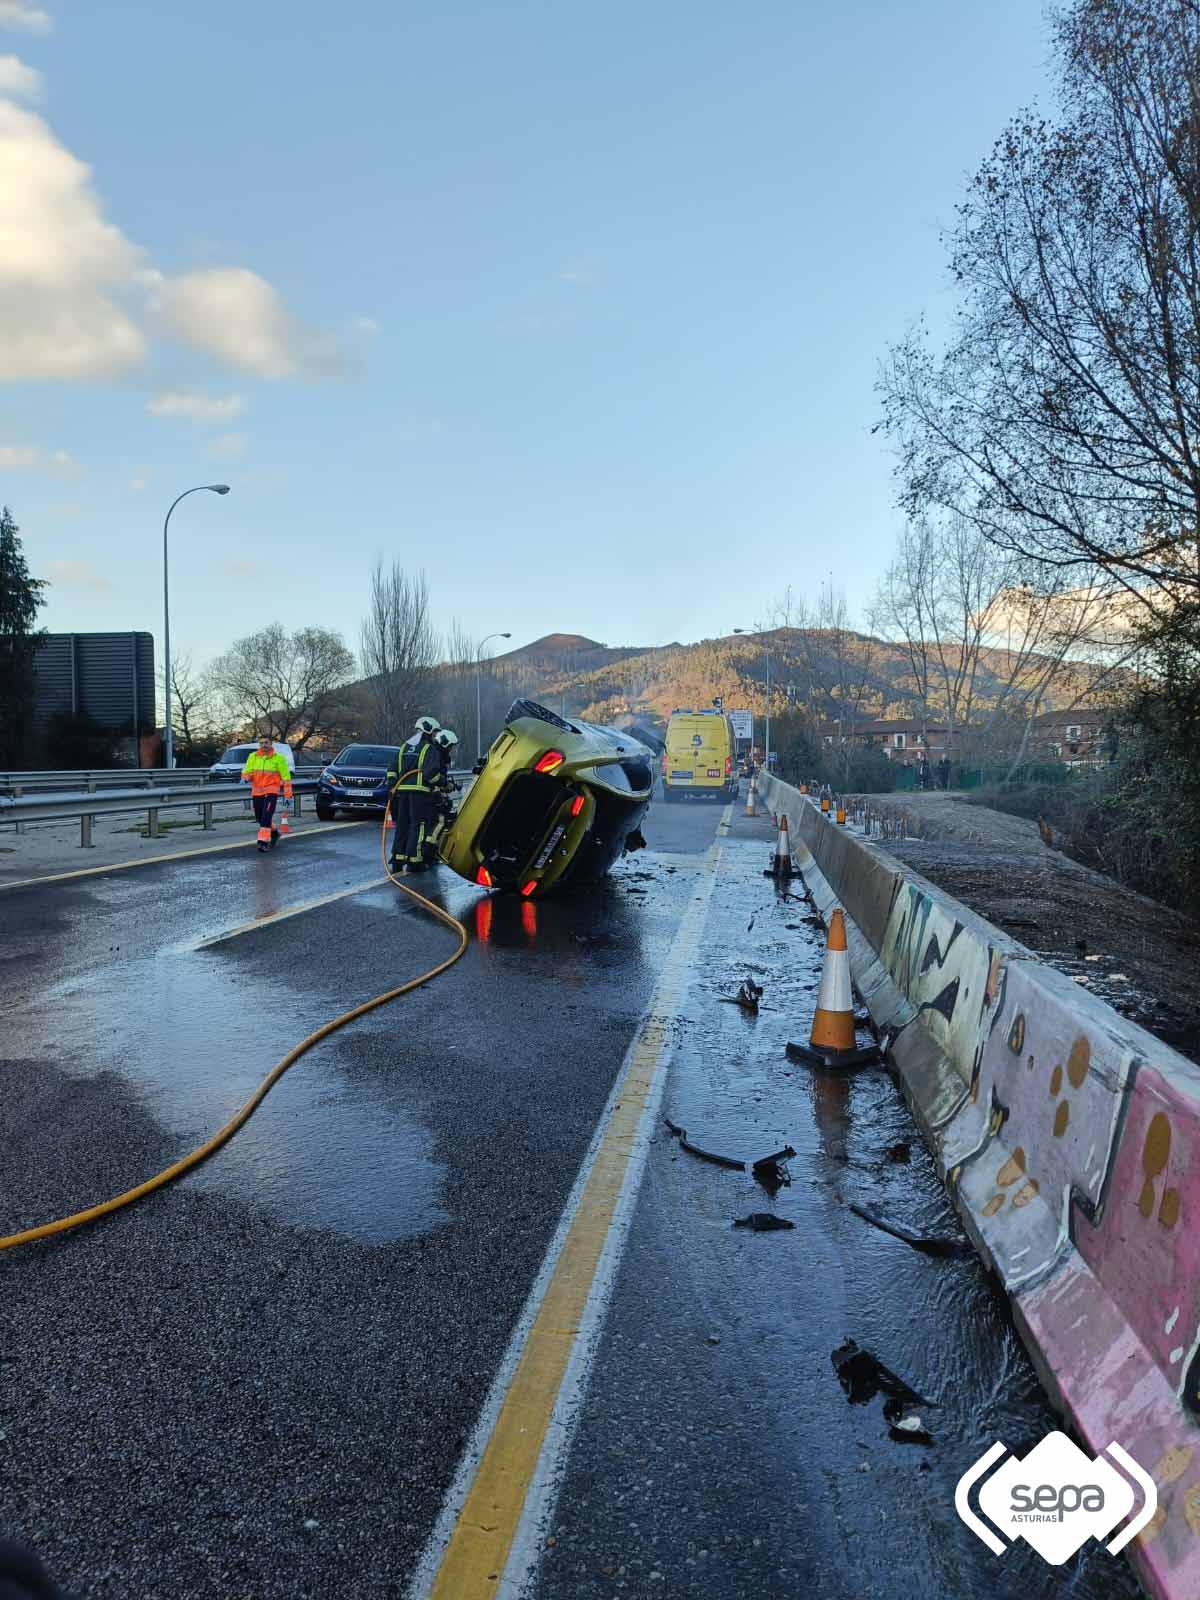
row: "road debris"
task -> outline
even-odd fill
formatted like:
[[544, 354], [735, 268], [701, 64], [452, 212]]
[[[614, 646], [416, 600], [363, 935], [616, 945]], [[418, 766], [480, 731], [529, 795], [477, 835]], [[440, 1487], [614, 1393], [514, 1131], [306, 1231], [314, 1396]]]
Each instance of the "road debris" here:
[[874, 1208], [852, 1200], [849, 1204], [851, 1210], [880, 1230], [904, 1242], [913, 1248], [924, 1253], [943, 1257], [962, 1256], [970, 1253], [970, 1246], [965, 1241], [950, 1237], [921, 1235], [903, 1224], [893, 1223], [885, 1219]]
[[705, 1150], [689, 1142], [686, 1129], [673, 1123], [669, 1118], [664, 1117], [664, 1122], [671, 1133], [679, 1139], [681, 1148], [701, 1159], [732, 1170], [746, 1171], [746, 1162]]
[[880, 1393], [899, 1406], [894, 1416], [901, 1417], [907, 1408], [936, 1404], [918, 1393], [871, 1352], [861, 1347], [851, 1338], [831, 1352], [831, 1360], [839, 1381], [851, 1404], [865, 1404]]
[[735, 1218], [731, 1226], [741, 1227], [763, 1232], [791, 1229], [795, 1227], [794, 1222], [771, 1213], [755, 1212], [743, 1218]]
[[764, 992], [763, 987], [755, 982], [752, 977], [747, 976], [743, 981], [732, 1001], [748, 1012], [757, 1015], [759, 1010], [759, 1003]]
[[901, 1402], [889, 1399], [883, 1407], [885, 1419], [889, 1422], [889, 1437], [898, 1442], [931, 1446], [934, 1440], [926, 1428], [919, 1412]]
[[784, 1162], [796, 1156], [796, 1151], [789, 1145], [780, 1150], [754, 1161], [751, 1168], [752, 1176], [773, 1196], [779, 1188], [791, 1185], [791, 1174]]

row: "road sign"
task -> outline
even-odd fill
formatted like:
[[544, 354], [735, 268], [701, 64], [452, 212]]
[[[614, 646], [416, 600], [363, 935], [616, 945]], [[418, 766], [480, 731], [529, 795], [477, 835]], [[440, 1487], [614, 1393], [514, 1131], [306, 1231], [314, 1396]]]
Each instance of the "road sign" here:
[[730, 710], [728, 714], [736, 739], [748, 741], [752, 739], [753, 717], [752, 712], [748, 710]]

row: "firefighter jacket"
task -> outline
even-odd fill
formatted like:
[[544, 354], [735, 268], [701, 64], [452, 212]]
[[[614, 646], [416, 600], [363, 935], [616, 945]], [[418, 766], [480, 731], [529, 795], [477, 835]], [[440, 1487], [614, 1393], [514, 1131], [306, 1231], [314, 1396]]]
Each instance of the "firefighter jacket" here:
[[265, 755], [256, 750], [248, 758], [241, 774], [242, 781], [250, 781], [253, 796], [278, 795], [282, 789], [283, 796], [290, 799], [293, 793], [291, 775], [286, 758], [276, 750]]
[[[440, 752], [430, 739], [423, 738], [415, 748], [407, 747], [402, 749], [398, 760], [399, 772], [399, 782], [395, 786], [401, 791], [429, 792], [441, 770]], [[388, 773], [388, 779], [393, 780], [398, 775], [394, 769]]]

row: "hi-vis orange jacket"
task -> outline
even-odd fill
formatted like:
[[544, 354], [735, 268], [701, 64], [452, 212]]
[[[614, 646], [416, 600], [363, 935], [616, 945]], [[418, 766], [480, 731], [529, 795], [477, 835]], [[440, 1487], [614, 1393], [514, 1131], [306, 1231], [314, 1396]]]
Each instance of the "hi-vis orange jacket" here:
[[279, 793], [281, 789], [285, 797], [290, 799], [293, 793], [290, 770], [285, 757], [276, 750], [265, 756], [256, 750], [247, 759], [241, 775], [243, 781], [249, 780], [255, 797]]

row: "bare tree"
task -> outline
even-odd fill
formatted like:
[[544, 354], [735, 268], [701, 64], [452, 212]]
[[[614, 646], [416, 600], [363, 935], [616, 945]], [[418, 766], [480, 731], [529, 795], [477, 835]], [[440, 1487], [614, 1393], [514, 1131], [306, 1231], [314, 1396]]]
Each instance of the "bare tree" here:
[[407, 738], [431, 688], [431, 675], [439, 656], [439, 643], [430, 619], [428, 588], [424, 573], [409, 576], [395, 560], [387, 569], [379, 558], [372, 567], [369, 609], [361, 627], [360, 654], [367, 681], [365, 686], [374, 714], [373, 737], [394, 744]]
[[175, 655], [171, 664], [172, 716], [178, 753], [185, 764], [212, 759], [213, 747], [223, 740], [229, 730], [222, 723], [219, 692], [208, 673], [197, 672], [189, 653]]
[[1194, 0], [1075, 0], [1054, 18], [1063, 112], [1056, 122], [1025, 112], [1011, 122], [971, 184], [949, 242], [952, 268], [964, 296], [956, 334], [939, 356], [919, 329], [893, 350], [881, 381], [885, 425], [899, 444], [902, 503], [915, 515], [934, 505], [966, 512], [998, 544], [1026, 562], [1064, 572], [1071, 586], [1091, 585], [1096, 571], [1163, 621], [1200, 597], [1200, 158], [1200, 8]]
[[295, 751], [343, 730], [345, 710], [343, 690], [354, 672], [354, 658], [337, 632], [313, 626], [289, 634], [277, 623], [237, 642], [213, 663], [209, 677], [222, 700], [232, 724], [251, 726], [255, 732], [290, 743]]

